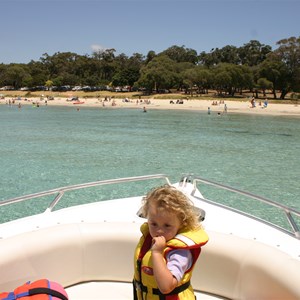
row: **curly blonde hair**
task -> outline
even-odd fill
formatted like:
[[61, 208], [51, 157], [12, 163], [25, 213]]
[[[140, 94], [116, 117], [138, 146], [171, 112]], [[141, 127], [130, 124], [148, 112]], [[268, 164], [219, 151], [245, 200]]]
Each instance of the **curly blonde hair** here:
[[192, 202], [186, 195], [174, 187], [167, 185], [162, 186], [151, 190], [142, 200], [142, 206], [141, 211], [143, 216], [147, 217], [150, 204], [154, 204], [158, 210], [165, 210], [176, 213], [181, 223], [181, 229], [185, 229], [192, 230], [201, 227], [199, 219], [199, 214]]

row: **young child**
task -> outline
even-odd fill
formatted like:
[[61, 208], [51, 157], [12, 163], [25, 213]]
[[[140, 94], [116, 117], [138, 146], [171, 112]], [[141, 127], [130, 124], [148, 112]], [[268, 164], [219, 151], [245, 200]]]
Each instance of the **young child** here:
[[142, 214], [148, 221], [141, 226], [142, 236], [136, 248], [134, 266], [135, 264], [134, 283], [134, 299], [142, 300], [161, 299], [171, 300], [180, 299], [196, 299], [190, 281], [195, 264], [201, 251], [201, 247], [208, 242], [208, 236], [201, 227], [198, 213], [189, 198], [180, 191], [173, 187], [169, 186], [163, 186], [150, 191], [143, 200], [142, 210]]

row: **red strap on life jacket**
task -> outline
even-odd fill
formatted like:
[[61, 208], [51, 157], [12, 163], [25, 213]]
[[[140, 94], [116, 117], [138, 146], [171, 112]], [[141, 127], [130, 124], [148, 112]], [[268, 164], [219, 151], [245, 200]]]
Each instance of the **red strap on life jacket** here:
[[152, 238], [150, 234], [148, 234], [145, 239], [139, 254], [138, 260], [142, 260], [142, 259], [150, 248], [151, 248], [152, 242]]

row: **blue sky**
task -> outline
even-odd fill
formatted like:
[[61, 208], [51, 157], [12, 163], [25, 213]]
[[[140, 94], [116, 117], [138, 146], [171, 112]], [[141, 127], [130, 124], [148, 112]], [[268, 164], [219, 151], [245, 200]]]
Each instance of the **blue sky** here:
[[257, 40], [263, 44], [270, 45], [274, 50], [279, 40], [293, 36], [300, 37], [300, 0], [152, 0], [0, 0], [0, 63], [27, 63], [33, 60], [37, 61], [45, 53], [52, 55], [57, 52], [72, 52], [82, 55], [86, 54], [90, 55], [94, 50], [112, 48], [116, 50], [116, 55], [123, 53], [130, 56], [134, 53], [140, 53], [145, 55], [152, 50], [158, 53], [174, 45], [195, 49], [199, 53], [203, 51], [208, 52], [213, 48], [221, 48], [227, 45], [240, 47], [252, 40]]

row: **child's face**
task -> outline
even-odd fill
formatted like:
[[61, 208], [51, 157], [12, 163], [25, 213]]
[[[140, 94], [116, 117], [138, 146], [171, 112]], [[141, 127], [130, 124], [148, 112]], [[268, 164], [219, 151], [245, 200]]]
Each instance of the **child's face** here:
[[149, 230], [151, 236], [153, 237], [164, 236], [165, 240], [167, 241], [173, 238], [178, 232], [181, 226], [181, 223], [178, 217], [175, 213], [166, 211], [164, 210], [158, 210], [154, 205], [150, 205], [149, 208], [147, 218], [148, 218]]

